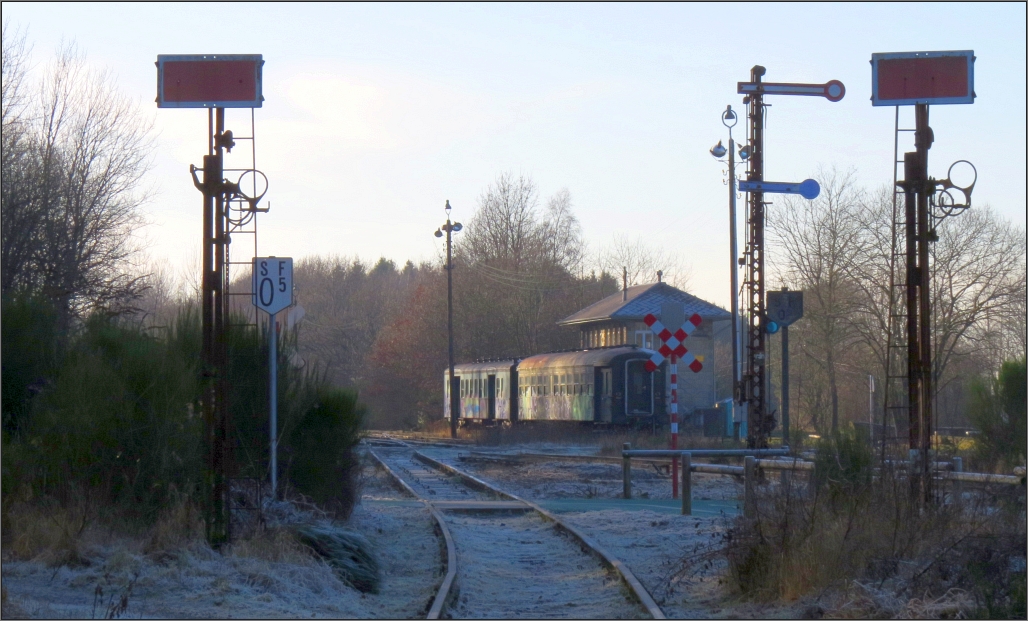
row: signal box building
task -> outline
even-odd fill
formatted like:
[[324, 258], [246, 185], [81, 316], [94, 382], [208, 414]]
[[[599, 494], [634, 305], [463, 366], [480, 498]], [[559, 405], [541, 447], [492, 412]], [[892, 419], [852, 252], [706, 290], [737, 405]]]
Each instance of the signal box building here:
[[[662, 306], [666, 304], [681, 304], [686, 319], [697, 313], [703, 321], [682, 344], [704, 365], [700, 373], [694, 373], [683, 364], [679, 364], [678, 374], [679, 410], [685, 424], [699, 425], [701, 421], [690, 421], [689, 414], [698, 409], [713, 408], [718, 399], [715, 377], [715, 334], [729, 342], [731, 337], [725, 338], [723, 331], [731, 328], [731, 314], [723, 309], [663, 282], [633, 286], [605, 298], [559, 321], [558, 325], [576, 328], [580, 331], [580, 347], [587, 348], [633, 345], [654, 351], [661, 346], [660, 340], [642, 320], [646, 315], [652, 314], [660, 320]], [[665, 378], [664, 386], [670, 387], [669, 378]], [[669, 398], [669, 387], [664, 395]], [[666, 363], [661, 368], [669, 369]]]

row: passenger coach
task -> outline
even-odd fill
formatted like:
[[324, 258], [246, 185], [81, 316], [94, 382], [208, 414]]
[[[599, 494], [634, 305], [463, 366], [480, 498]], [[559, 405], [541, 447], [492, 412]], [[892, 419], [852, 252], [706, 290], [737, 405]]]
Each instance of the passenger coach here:
[[[502, 360], [490, 362], [455, 365], [455, 375], [460, 379], [459, 410], [459, 419], [489, 421], [493, 420], [506, 421], [518, 420], [518, 403], [516, 398], [512, 398], [512, 388], [517, 382], [517, 360]], [[447, 370], [444, 374], [444, 418], [450, 419], [450, 391]]]
[[[578, 351], [541, 354], [520, 360], [456, 365], [455, 373], [460, 379], [460, 418], [466, 420], [556, 420], [616, 424], [647, 424], [666, 421], [663, 369], [652, 373], [645, 370], [645, 363], [653, 355], [653, 351], [633, 346], [619, 346]], [[449, 418], [449, 390], [445, 386], [444, 417]]]

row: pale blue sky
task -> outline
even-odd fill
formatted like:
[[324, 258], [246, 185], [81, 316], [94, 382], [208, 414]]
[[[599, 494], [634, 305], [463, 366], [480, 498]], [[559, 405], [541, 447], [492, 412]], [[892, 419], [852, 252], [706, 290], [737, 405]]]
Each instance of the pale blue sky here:
[[[930, 154], [930, 173], [940, 178], [953, 160], [970, 159], [980, 171], [974, 200], [1025, 226], [1025, 4], [456, 4], [4, 4], [4, 19], [27, 30], [37, 65], [45, 61], [62, 39], [75, 41], [94, 65], [111, 68], [121, 86], [155, 121], [160, 135], [152, 178], [158, 193], [147, 207], [152, 256], [185, 267], [198, 257], [201, 201], [188, 176], [188, 163], [201, 164], [207, 115], [203, 110], [155, 110], [155, 60], [158, 53], [263, 53], [265, 106], [257, 111], [257, 164], [270, 178], [272, 212], [262, 217], [260, 253], [299, 258], [312, 253], [422, 260], [436, 257], [440, 247], [432, 232], [444, 221], [443, 204], [449, 198], [457, 219], [467, 220], [486, 186], [503, 170], [532, 176], [543, 199], [568, 186], [588, 240], [595, 249], [619, 231], [677, 251], [693, 269], [692, 292], [726, 306], [728, 302], [728, 216], [721, 166], [707, 150], [727, 134], [718, 117], [727, 103], [743, 108], [735, 87], [756, 63], [767, 67], [766, 81], [807, 82], [844, 81], [848, 94], [839, 104], [811, 97], [768, 97], [766, 179], [795, 182], [813, 175], [819, 166], [855, 169], [862, 185], [873, 186], [891, 181], [893, 109], [870, 106], [870, 57], [873, 52], [974, 49], [976, 104], [932, 107], [931, 119], [936, 139]], [[228, 126], [241, 135], [248, 131], [249, 112], [228, 111]]]

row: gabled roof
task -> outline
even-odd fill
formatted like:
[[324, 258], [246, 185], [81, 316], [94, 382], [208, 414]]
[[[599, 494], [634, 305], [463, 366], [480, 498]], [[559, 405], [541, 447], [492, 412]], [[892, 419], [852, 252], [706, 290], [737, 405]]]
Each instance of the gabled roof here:
[[732, 317], [729, 312], [701, 299], [662, 282], [632, 286], [627, 289], [627, 300], [623, 299], [623, 292], [619, 291], [557, 322], [560, 325], [573, 325], [612, 320], [621, 321], [642, 320], [646, 315], [651, 313], [660, 319], [661, 307], [664, 303], [679, 303], [683, 305], [685, 316], [688, 317], [695, 313], [699, 314], [705, 321], [728, 320]]

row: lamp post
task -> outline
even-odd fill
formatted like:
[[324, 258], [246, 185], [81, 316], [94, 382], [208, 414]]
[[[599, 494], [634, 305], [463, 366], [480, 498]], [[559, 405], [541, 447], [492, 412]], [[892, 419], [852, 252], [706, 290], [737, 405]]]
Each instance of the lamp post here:
[[442, 237], [445, 230], [446, 244], [447, 296], [448, 329], [449, 396], [451, 438], [456, 439], [459, 414], [459, 384], [454, 371], [453, 323], [452, 310], [452, 246], [451, 242], [452, 234], [458, 232], [462, 229], [462, 224], [458, 222], [451, 222], [450, 217], [451, 207], [447, 199], [445, 207], [447, 218], [446, 223], [436, 230], [434, 234], [438, 239]]
[[[720, 161], [727, 153], [729, 172], [730, 259], [731, 312], [732, 316], [733, 388], [733, 412], [735, 420], [746, 420], [735, 411], [744, 401], [741, 391], [741, 333], [739, 326], [738, 295], [739, 295], [738, 272], [739, 268], [737, 246], [735, 154], [735, 144], [732, 135], [732, 129], [739, 119], [729, 104], [721, 116], [722, 122], [729, 130], [729, 145], [727, 150], [720, 141], [709, 152]], [[741, 159], [746, 160], [749, 156], [749, 145], [742, 145], [739, 150]]]

